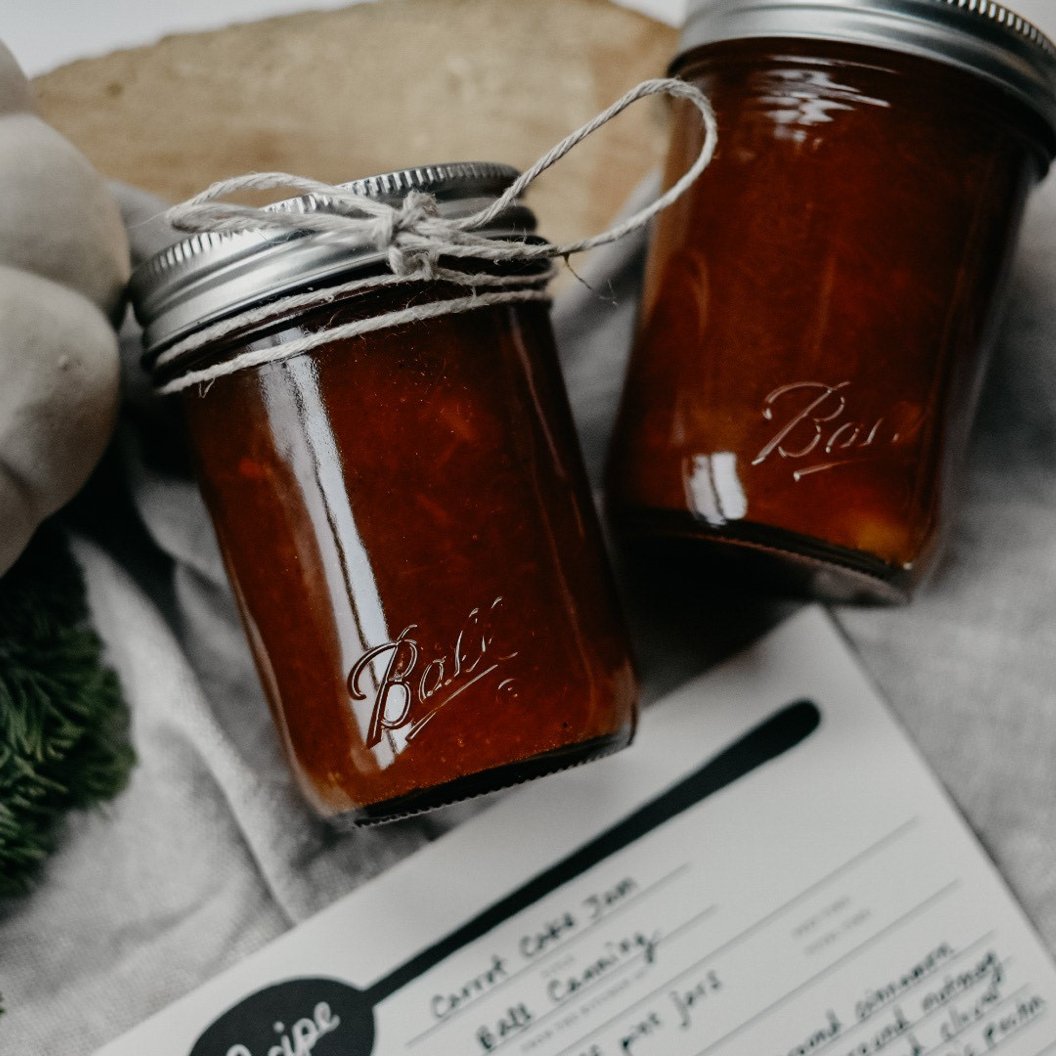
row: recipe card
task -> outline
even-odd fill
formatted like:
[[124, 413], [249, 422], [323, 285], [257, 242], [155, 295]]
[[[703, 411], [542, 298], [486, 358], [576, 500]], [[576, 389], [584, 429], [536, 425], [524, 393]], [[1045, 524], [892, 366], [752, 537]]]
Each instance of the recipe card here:
[[572, 1056], [909, 1056], [1056, 1055], [1056, 970], [1000, 877], [823, 612], [810, 607], [748, 649], [645, 712], [636, 744], [624, 753], [526, 786], [103, 1049], [98, 1056]]

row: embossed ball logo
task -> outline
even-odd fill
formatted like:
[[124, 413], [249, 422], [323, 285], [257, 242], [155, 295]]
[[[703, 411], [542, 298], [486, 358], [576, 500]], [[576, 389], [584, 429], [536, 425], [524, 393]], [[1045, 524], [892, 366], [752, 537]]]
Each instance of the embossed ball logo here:
[[188, 1056], [343, 1056], [359, 1047], [354, 1041], [372, 1043], [373, 1027], [368, 1018], [367, 1027], [370, 1037], [363, 1039], [362, 998], [357, 989], [336, 980], [320, 978], [299, 978], [272, 985], [245, 998], [218, 1018], [198, 1039]]

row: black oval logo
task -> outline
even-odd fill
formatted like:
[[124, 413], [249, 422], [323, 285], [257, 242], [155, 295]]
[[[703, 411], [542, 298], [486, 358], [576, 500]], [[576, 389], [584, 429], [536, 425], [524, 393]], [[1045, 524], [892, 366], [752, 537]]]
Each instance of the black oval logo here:
[[219, 1017], [198, 1039], [188, 1056], [365, 1056], [371, 1052], [374, 1034], [373, 1010], [361, 992], [348, 984], [326, 978], [298, 978], [271, 985], [247, 997]]

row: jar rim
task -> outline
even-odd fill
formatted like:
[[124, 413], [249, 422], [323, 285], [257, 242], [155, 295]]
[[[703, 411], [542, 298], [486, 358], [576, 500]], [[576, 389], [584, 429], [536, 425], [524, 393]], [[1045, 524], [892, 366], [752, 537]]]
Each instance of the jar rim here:
[[679, 47], [680, 57], [703, 45], [757, 38], [825, 40], [858, 44], [924, 57], [974, 73], [1014, 96], [1042, 119], [1052, 136], [1056, 138], [1056, 46], [1036, 25], [994, 0], [737, 0], [691, 0]]
[[[147, 360], [198, 330], [264, 302], [315, 285], [324, 285], [386, 266], [386, 255], [373, 244], [306, 230], [261, 228], [228, 232], [205, 232], [182, 238], [146, 260], [133, 271], [129, 289], [135, 314], [143, 329], [143, 343]], [[339, 184], [342, 190], [398, 205], [410, 191], [422, 191], [435, 196], [441, 217], [467, 216], [489, 205], [519, 176], [518, 169], [497, 162], [457, 162], [401, 169]], [[491, 238], [523, 238], [535, 231], [536, 221], [531, 209], [519, 202], [479, 232]], [[264, 209], [297, 213], [337, 212], [340, 208], [326, 195], [306, 194], [275, 202]]]

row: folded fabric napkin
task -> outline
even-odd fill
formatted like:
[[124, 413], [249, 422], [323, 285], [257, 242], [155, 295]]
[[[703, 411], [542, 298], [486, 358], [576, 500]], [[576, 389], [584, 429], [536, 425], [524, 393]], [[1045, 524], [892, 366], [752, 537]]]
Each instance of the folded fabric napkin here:
[[[477, 802], [377, 829], [339, 835], [308, 813], [291, 785], [234, 609], [209, 521], [180, 447], [171, 407], [152, 397], [138, 365], [138, 332], [130, 322], [124, 333], [126, 412], [113, 452], [81, 503], [86, 533], [76, 547], [88, 580], [94, 616], [133, 709], [138, 766], [128, 791], [105, 810], [74, 816], [36, 894], [0, 908], [0, 989], [7, 1012], [0, 1020], [0, 1052], [83, 1056], [424, 844], [480, 806]], [[834, 615], [1052, 946], [1056, 944], [1056, 661], [1056, 186], [1050, 181], [1031, 202], [1009, 313], [986, 390], [947, 556], [935, 579], [911, 606], [902, 609], [838, 608]], [[597, 254], [554, 308], [556, 327], [588, 466], [597, 483], [635, 316], [644, 240], [631, 238]], [[788, 607], [714, 595], [701, 583], [681, 598], [632, 591], [628, 600], [648, 702], [771, 624]], [[119, 190], [138, 260], [173, 237], [156, 219], [162, 204], [128, 188]]]

